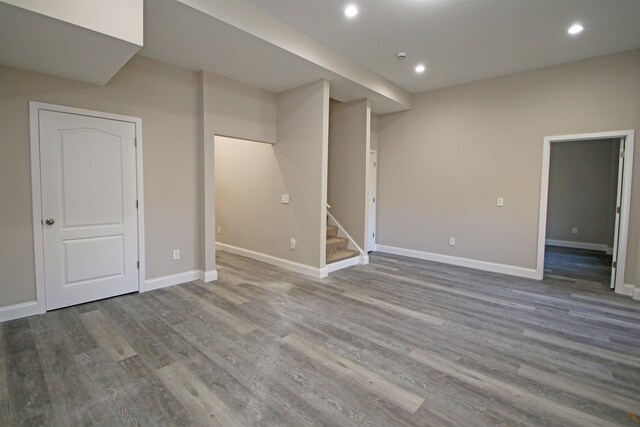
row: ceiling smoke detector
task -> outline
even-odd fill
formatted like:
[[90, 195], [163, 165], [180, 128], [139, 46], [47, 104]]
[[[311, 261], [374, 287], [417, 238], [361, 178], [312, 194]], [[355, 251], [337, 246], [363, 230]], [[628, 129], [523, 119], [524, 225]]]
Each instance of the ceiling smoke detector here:
[[403, 60], [407, 58], [407, 53], [405, 52], [398, 52], [396, 56], [398, 59]]

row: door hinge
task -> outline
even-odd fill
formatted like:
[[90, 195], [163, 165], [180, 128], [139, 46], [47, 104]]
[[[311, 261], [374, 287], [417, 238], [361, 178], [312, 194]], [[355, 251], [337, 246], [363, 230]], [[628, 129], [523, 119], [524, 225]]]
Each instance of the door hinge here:
[[613, 261], [613, 265], [612, 263], [613, 268], [617, 268], [617, 261]]
[[137, 147], [137, 137], [134, 137], [134, 146]]
[[624, 158], [625, 152], [625, 150], [620, 150], [620, 158]]
[[373, 198], [373, 203], [377, 202], [376, 201], [376, 197]]
[[137, 261], [137, 269], [140, 269], [140, 261]]
[[616, 213], [620, 214], [621, 212], [621, 207], [618, 206], [616, 209]]
[[374, 167], [378, 166], [377, 165], [377, 162], [374, 162]]
[[375, 233], [376, 232], [372, 233], [372, 237], [375, 237]]
[[137, 199], [136, 201], [136, 205], [135, 203], [136, 209], [139, 207], [139, 203]]

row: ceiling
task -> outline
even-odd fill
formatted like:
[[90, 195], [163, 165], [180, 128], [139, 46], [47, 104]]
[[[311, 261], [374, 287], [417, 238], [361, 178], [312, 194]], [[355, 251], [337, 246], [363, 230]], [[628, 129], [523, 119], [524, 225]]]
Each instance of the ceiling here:
[[[640, 48], [640, 0], [144, 0], [144, 46], [139, 54], [195, 71], [206, 70], [277, 93], [321, 79], [331, 81], [331, 97], [344, 102], [366, 98], [370, 100], [373, 113], [384, 113], [411, 108], [411, 94], [463, 83], [636, 48]], [[105, 84], [139, 49], [139, 45], [5, 3], [21, 3], [17, 0], [0, 0], [0, 63], [96, 84]], [[349, 1], [359, 6], [360, 14], [349, 20], [342, 12]], [[581, 22], [586, 30], [577, 36], [568, 36], [567, 29], [573, 22]], [[424, 63], [428, 70], [420, 75], [413, 72], [416, 63]], [[398, 51], [408, 51], [408, 58], [401, 62], [395, 56]]]
[[[640, 0], [246, 0], [247, 2], [313, 38], [412, 93], [417, 93], [439, 88], [632, 49], [640, 48]], [[342, 12], [347, 4], [356, 4], [361, 12], [353, 19], [346, 18]], [[568, 36], [567, 29], [574, 22], [581, 22], [586, 29], [578, 36]], [[427, 71], [420, 76], [413, 71], [419, 61], [427, 65]], [[408, 60], [400, 61], [395, 56], [398, 51], [408, 51]]]
[[0, 1], [0, 64], [98, 85], [105, 85], [138, 51], [141, 47], [133, 43], [38, 13]]
[[[405, 95], [404, 100], [389, 96], [387, 89], [396, 87], [365, 68], [352, 62], [315, 41], [275, 19], [250, 6], [243, 8], [240, 1], [145, 0], [144, 46], [139, 54], [195, 71], [205, 70], [276, 93], [322, 79], [331, 81], [331, 97], [343, 102], [366, 98], [371, 101], [373, 111], [382, 113], [408, 109], [411, 96], [402, 89], [396, 88]], [[356, 74], [366, 77], [359, 80], [337, 68], [333, 64], [356, 67]], [[321, 61], [326, 56], [322, 49], [329, 51], [329, 61]], [[295, 42], [293, 48], [287, 44], [292, 38]]]

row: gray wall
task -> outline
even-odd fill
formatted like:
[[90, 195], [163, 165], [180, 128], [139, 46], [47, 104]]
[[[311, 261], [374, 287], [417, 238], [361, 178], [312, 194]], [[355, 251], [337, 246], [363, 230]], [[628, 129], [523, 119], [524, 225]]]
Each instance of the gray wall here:
[[[379, 138], [378, 199], [378, 243], [399, 247], [535, 269], [543, 139], [547, 136], [640, 128], [640, 51], [636, 50], [433, 91], [415, 96], [413, 109], [408, 112], [380, 115], [378, 125]], [[640, 174], [635, 173], [632, 193], [629, 242], [627, 256], [626, 283], [636, 283], [640, 226]], [[496, 197], [505, 197], [505, 207], [496, 208]], [[456, 236], [457, 246], [448, 246], [448, 236]], [[640, 165], [640, 150], [636, 150], [635, 163]]]
[[[326, 155], [326, 145], [322, 139], [325, 116], [323, 109], [324, 84], [305, 87], [282, 96], [283, 110], [278, 110], [280, 121], [278, 129], [281, 138], [274, 144], [216, 136], [215, 141], [216, 230], [221, 226], [221, 233], [216, 235], [216, 241], [284, 259], [299, 262], [316, 267], [320, 266], [319, 242], [321, 189], [326, 186], [320, 180], [323, 175], [321, 168], [322, 157]], [[281, 204], [281, 194], [290, 194], [290, 204]], [[290, 249], [290, 238], [295, 238], [299, 245], [294, 252]], [[288, 110], [301, 100], [300, 111]], [[303, 98], [307, 95], [313, 98], [307, 107]]]
[[[33, 245], [29, 127], [29, 101], [39, 101], [126, 115], [141, 117], [143, 123], [146, 253], [147, 279], [198, 269], [199, 197], [197, 158], [197, 82], [195, 73], [142, 57], [135, 57], [104, 88], [17, 69], [0, 66], [0, 127], [2, 131], [0, 149], [0, 307], [35, 300], [35, 279]], [[173, 248], [181, 250], [181, 260], [172, 260]]]
[[334, 101], [330, 102], [329, 137], [328, 190], [328, 202], [332, 207], [329, 211], [362, 249], [366, 249], [366, 241], [368, 221], [369, 168], [370, 132], [370, 109], [368, 101], [363, 100], [346, 103], [342, 103]]
[[[546, 239], [597, 244], [612, 248], [614, 232], [619, 152], [619, 140], [593, 140], [552, 143], [551, 147]], [[579, 230], [577, 234], [572, 233], [573, 226]]]
[[378, 133], [378, 115], [372, 113], [371, 116], [371, 130], [370, 141], [371, 149], [376, 150], [378, 149], [378, 140], [379, 142]]
[[[313, 83], [278, 94], [276, 158], [291, 201], [290, 206], [291, 219], [287, 225], [286, 231], [276, 243], [273, 250], [276, 256], [317, 268], [325, 267], [326, 230], [327, 174], [329, 104], [329, 84], [326, 80]], [[289, 240], [292, 236], [297, 239], [299, 245], [294, 252], [289, 249]]]
[[221, 230], [215, 241], [274, 256], [274, 248], [280, 240], [280, 247], [285, 249], [290, 232], [286, 227], [294, 219], [291, 205], [280, 204], [280, 196], [287, 193], [287, 186], [280, 171], [275, 152], [275, 146], [271, 144], [221, 137], [216, 137], [215, 144], [216, 230], [219, 226]]

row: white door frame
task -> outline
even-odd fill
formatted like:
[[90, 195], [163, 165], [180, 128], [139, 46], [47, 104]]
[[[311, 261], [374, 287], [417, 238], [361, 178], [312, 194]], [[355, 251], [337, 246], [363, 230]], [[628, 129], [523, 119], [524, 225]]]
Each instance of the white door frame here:
[[140, 292], [144, 292], [146, 288], [145, 283], [145, 255], [144, 222], [143, 164], [142, 153], [142, 118], [120, 115], [39, 102], [30, 101], [30, 140], [31, 162], [31, 181], [32, 189], [34, 249], [36, 281], [36, 299], [37, 313], [44, 313], [46, 309], [45, 276], [44, 265], [44, 245], [42, 221], [42, 198], [40, 162], [39, 112], [43, 110], [133, 123], [135, 127], [136, 143], [136, 185], [138, 204], [137, 214], [138, 230], [138, 258], [139, 262], [138, 279], [138, 287]]
[[536, 278], [542, 281], [544, 274], [544, 265], [545, 245], [548, 199], [550, 156], [551, 143], [558, 142], [604, 139], [625, 139], [625, 151], [620, 226], [618, 237], [617, 272], [614, 292], [629, 295], [629, 290], [624, 284], [628, 238], [632, 179], [634, 143], [634, 130], [617, 131], [554, 136], [544, 137], [543, 144], [542, 171], [541, 178], [537, 260], [536, 269]]
[[[370, 149], [370, 156], [374, 154], [376, 163], [375, 172], [375, 185], [376, 183], [375, 190], [376, 188], [375, 194], [371, 194], [372, 184], [373, 180], [372, 179], [374, 171], [370, 170], [369, 174], [370, 174], [368, 182], [369, 188], [369, 198], [367, 201], [368, 205], [371, 201], [371, 197], [376, 197], [373, 208], [374, 208], [373, 213], [375, 218], [375, 222], [372, 227], [371, 221], [367, 221], [368, 227], [367, 238], [365, 242], [365, 252], [368, 252], [369, 250], [376, 251], [376, 238], [374, 234], [373, 239], [373, 248], [369, 248], [369, 235], [373, 232], [375, 233], [377, 226], [377, 161], [377, 150], [373, 149]], [[371, 211], [369, 211], [369, 216], [372, 215]]]

